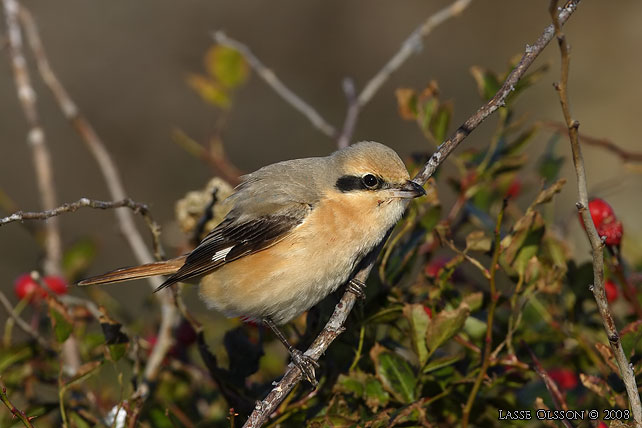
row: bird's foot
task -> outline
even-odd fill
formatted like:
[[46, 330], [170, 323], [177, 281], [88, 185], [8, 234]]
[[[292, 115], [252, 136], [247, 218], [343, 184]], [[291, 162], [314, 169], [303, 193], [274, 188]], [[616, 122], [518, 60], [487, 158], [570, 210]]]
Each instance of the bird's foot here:
[[317, 387], [318, 381], [316, 380], [315, 369], [319, 367], [319, 363], [312, 358], [306, 355], [301, 351], [297, 349], [291, 349], [291, 355], [293, 364], [297, 366], [300, 370], [305, 379], [315, 388]]
[[348, 291], [354, 294], [359, 299], [365, 299], [366, 297], [364, 290], [366, 286], [363, 282], [355, 278], [353, 278], [348, 282], [347, 287], [347, 291]]

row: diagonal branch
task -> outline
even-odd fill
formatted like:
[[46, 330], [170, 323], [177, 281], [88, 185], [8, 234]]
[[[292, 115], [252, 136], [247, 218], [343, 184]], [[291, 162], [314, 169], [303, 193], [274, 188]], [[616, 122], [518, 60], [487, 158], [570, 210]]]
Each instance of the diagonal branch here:
[[421, 49], [423, 40], [430, 33], [438, 26], [449, 19], [458, 16], [468, 7], [472, 0], [458, 0], [432, 15], [410, 34], [408, 38], [403, 42], [399, 50], [388, 61], [367, 83], [359, 95], [357, 101], [358, 106], [362, 107], [369, 102], [389, 77], [405, 63], [411, 55], [415, 53]]
[[[532, 46], [527, 46], [520, 62], [508, 77], [495, 96], [472, 116], [457, 130], [453, 136], [440, 145], [438, 149], [413, 180], [421, 185], [425, 184], [437, 168], [456, 147], [485, 119], [505, 103], [506, 98], [519, 80], [537, 57], [553, 38], [555, 30], [552, 24], [545, 29], [543, 33]], [[317, 360], [329, 346], [344, 330], [343, 326], [356, 301], [355, 294], [346, 291], [336, 306], [332, 315], [322, 331], [304, 354]], [[302, 378], [300, 370], [294, 366], [290, 365], [282, 379], [275, 386], [265, 399], [257, 403], [255, 409], [243, 426], [247, 428], [261, 426], [270, 416], [287, 395]], [[558, 15], [560, 24], [565, 23], [576, 9], [581, 0], [570, 0]], [[357, 273], [355, 278], [365, 282], [375, 262], [375, 256], [367, 265]]]
[[[624, 162], [642, 162], [642, 153], [625, 150], [609, 139], [593, 137], [582, 133], [578, 133], [579, 140], [583, 144], [590, 145], [596, 147], [600, 147], [616, 155]], [[544, 127], [558, 134], [567, 134], [568, 132], [567, 125], [562, 123], [549, 121], [544, 121], [539, 123]]]
[[311, 106], [285, 85], [276, 75], [273, 71], [264, 65], [248, 47], [240, 42], [229, 37], [222, 31], [216, 31], [213, 35], [214, 40], [220, 44], [234, 49], [240, 52], [246, 59], [250, 65], [263, 80], [280, 96], [290, 105], [305, 116], [312, 124], [316, 128], [321, 132], [330, 138], [334, 138], [336, 134], [336, 128], [327, 121]]
[[[22, 37], [18, 18], [19, 6], [17, 0], [3, 0], [4, 9], [8, 32], [8, 41], [9, 51], [18, 98], [20, 102], [29, 127], [27, 142], [32, 152], [41, 204], [43, 209], [48, 210], [54, 208], [57, 204], [56, 192], [54, 185], [51, 158], [44, 131], [41, 125], [36, 104], [36, 94], [32, 86], [23, 49]], [[62, 246], [58, 221], [54, 219], [44, 224], [45, 234], [45, 249], [44, 272], [49, 275], [59, 275], [62, 256]]]
[[[30, 12], [23, 6], [19, 6], [19, 17], [35, 59], [41, 77], [52, 93], [64, 115], [78, 133], [97, 163], [113, 200], [123, 200], [128, 197], [115, 163], [111, 157], [104, 143], [87, 120], [81, 113], [51, 68], [42, 44], [37, 27]], [[144, 372], [144, 381], [140, 383], [134, 397], [146, 399], [149, 393], [149, 384], [156, 378], [166, 353], [172, 345], [171, 329], [178, 318], [170, 291], [164, 291], [155, 294], [159, 300], [161, 307], [161, 324], [159, 328], [158, 341], [151, 354]], [[132, 213], [128, 210], [114, 210], [122, 233], [132, 250], [139, 264], [151, 263], [154, 259], [139, 231], [136, 227]], [[158, 278], [149, 278], [148, 282], [154, 290], [159, 286], [162, 280]], [[3, 0], [13, 2], [16, 0]]]
[[604, 257], [603, 250], [604, 244], [596, 229], [588, 209], [588, 198], [587, 181], [584, 162], [579, 141], [579, 122], [572, 118], [569, 105], [568, 94], [568, 78], [570, 62], [570, 48], [562, 31], [557, 12], [557, 0], [551, 0], [549, 10], [551, 14], [556, 35], [559, 43], [561, 58], [561, 75], [560, 82], [555, 85], [559, 97], [569, 136], [577, 180], [579, 199], [576, 205], [584, 224], [586, 233], [590, 242], [593, 262], [594, 283], [590, 288], [593, 293], [612, 350], [625, 386], [635, 422], [637, 428], [642, 428], [642, 405], [633, 369], [624, 352], [618, 331], [608, 305], [604, 285]]
[[314, 127], [329, 137], [337, 140], [337, 147], [342, 148], [348, 145], [352, 136], [360, 111], [374, 96], [395, 71], [399, 69], [408, 59], [412, 55], [421, 49], [423, 39], [435, 28], [451, 18], [458, 16], [468, 7], [472, 0], [456, 0], [450, 5], [440, 10], [428, 18], [408, 36], [399, 49], [367, 83], [362, 91], [356, 96], [354, 85], [351, 79], [344, 79], [343, 86], [347, 101], [348, 107], [343, 127], [340, 133], [336, 128], [322, 117], [316, 110], [297, 95], [282, 82], [271, 69], [265, 66], [247, 46], [240, 42], [231, 38], [221, 31], [215, 32], [213, 36], [217, 43], [236, 49], [242, 54], [257, 73], [274, 91], [293, 107], [307, 117]]

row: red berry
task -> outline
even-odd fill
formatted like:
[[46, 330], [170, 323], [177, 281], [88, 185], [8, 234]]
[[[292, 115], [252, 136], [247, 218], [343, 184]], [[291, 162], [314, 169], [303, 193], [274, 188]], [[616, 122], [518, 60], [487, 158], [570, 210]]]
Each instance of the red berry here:
[[598, 230], [604, 222], [609, 223], [615, 221], [615, 214], [611, 206], [604, 200], [599, 198], [594, 198], [589, 203], [589, 211], [591, 215], [594, 225]]
[[568, 369], [561, 368], [550, 370], [548, 373], [552, 380], [556, 382], [559, 387], [564, 390], [571, 390], [575, 388], [578, 384], [577, 377], [574, 372]]
[[623, 227], [621, 222], [617, 220], [609, 223], [603, 222], [601, 226], [597, 228], [598, 235], [601, 237], [606, 237], [605, 244], [611, 246], [616, 246], [620, 245], [623, 234]]
[[67, 284], [64, 278], [57, 276], [44, 276], [43, 280], [49, 289], [56, 294], [61, 295], [66, 294], [67, 290]]
[[512, 182], [508, 188], [505, 196], [508, 198], [514, 198], [520, 195], [522, 185], [521, 181], [517, 178], [514, 178]]
[[14, 283], [14, 289], [15, 293], [19, 299], [27, 298], [30, 302], [34, 302], [44, 298], [46, 298], [47, 294], [37, 282], [33, 279], [29, 273], [26, 273], [19, 276]]
[[618, 291], [616, 285], [611, 281], [606, 281], [604, 285], [606, 294], [606, 299], [607, 297], [608, 302], [612, 302], [617, 299], [618, 295]]
[[194, 343], [197, 339], [197, 334], [189, 321], [183, 319], [176, 329], [175, 333], [177, 344], [186, 347]]
[[450, 261], [449, 257], [445, 256], [441, 256], [436, 258], [432, 260], [426, 265], [425, 270], [426, 275], [434, 278], [438, 277], [440, 270]]
[[608, 428], [608, 427], [606, 423], [602, 421], [600, 421], [597, 428]]
[[431, 308], [430, 308], [426, 306], [423, 307], [423, 308], [425, 312], [428, 316], [430, 318], [432, 318], [432, 312]]

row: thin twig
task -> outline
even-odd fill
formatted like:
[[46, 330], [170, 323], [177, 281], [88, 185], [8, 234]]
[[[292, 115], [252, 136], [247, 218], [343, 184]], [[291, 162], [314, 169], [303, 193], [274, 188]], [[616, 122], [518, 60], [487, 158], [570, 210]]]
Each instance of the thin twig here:
[[339, 149], [347, 147], [350, 143], [358, 119], [360, 108], [358, 103], [354, 81], [350, 78], [345, 78], [343, 81], [343, 91], [345, 95], [347, 103], [347, 111], [342, 130], [337, 140], [337, 145]]
[[367, 104], [395, 71], [414, 53], [420, 50], [424, 38], [435, 28], [449, 19], [460, 15], [473, 0], [456, 0], [455, 2], [432, 15], [410, 34], [390, 60], [369, 80], [362, 91], [356, 97], [353, 83], [351, 79], [344, 79], [343, 88], [348, 100], [348, 109], [342, 130], [340, 135], [336, 128], [321, 116], [316, 110], [297, 95], [282, 82], [271, 69], [265, 66], [251, 50], [244, 44], [227, 36], [223, 31], [218, 31], [213, 34], [214, 40], [218, 43], [235, 49], [241, 53], [256, 72], [273, 90], [294, 108], [308, 118], [314, 127], [329, 137], [337, 139], [337, 144], [340, 149], [349, 145], [361, 108]]
[[6, 388], [3, 382], [0, 379], [0, 399], [11, 412], [14, 416], [19, 418], [25, 427], [30, 428], [35, 428], [31, 422], [31, 418], [27, 416], [25, 412], [15, 407], [11, 402], [8, 397]]
[[[568, 406], [556, 383], [555, 382], [541, 364], [534, 352], [522, 341], [521, 343], [529, 352], [535, 366], [536, 373], [540, 376], [553, 400], [555, 407], [559, 410], [568, 410]], [[565, 418], [560, 421], [568, 428], [573, 428], [573, 425]]]
[[324, 134], [331, 138], [335, 138], [337, 132], [334, 126], [327, 121], [310, 105], [303, 100], [283, 83], [272, 70], [265, 66], [248, 47], [240, 42], [229, 37], [222, 31], [216, 31], [213, 35], [214, 40], [219, 44], [232, 48], [240, 52], [246, 59], [250, 65], [256, 72], [270, 87], [290, 105], [305, 116], [312, 124], [317, 129]]
[[[119, 172], [104, 143], [80, 111], [58, 79], [51, 68], [42, 44], [37, 27], [30, 13], [24, 6], [20, 6], [19, 15], [22, 24], [28, 41], [33, 52], [40, 75], [44, 82], [48, 86], [64, 115], [70, 122], [94, 157], [104, 178], [112, 200], [125, 200], [127, 196]], [[171, 330], [178, 317], [169, 291], [162, 291], [155, 294], [159, 300], [161, 307], [161, 323], [158, 334], [158, 340], [149, 358], [144, 371], [144, 382], [140, 382], [139, 389], [134, 393], [135, 397], [146, 399], [149, 392], [149, 385], [156, 377], [166, 354], [172, 345], [172, 337]], [[139, 231], [136, 227], [132, 213], [128, 210], [114, 210], [122, 233], [132, 250], [139, 264], [151, 263], [154, 259]], [[162, 280], [152, 276], [148, 281], [154, 290], [161, 284]]]
[[[425, 184], [437, 168], [456, 147], [486, 118], [502, 105], [514, 86], [541, 52], [552, 39], [554, 35], [554, 29], [552, 25], [545, 29], [534, 45], [528, 46], [519, 64], [508, 77], [498, 92], [488, 103], [483, 106], [458, 129], [453, 136], [439, 146], [438, 150], [424, 166], [421, 172], [413, 179], [416, 183]], [[289, 365], [285, 374], [263, 401], [259, 402], [243, 427], [259, 427], [266, 421], [275, 410], [279, 404], [302, 378], [300, 370], [295, 366]], [[304, 354], [317, 360], [335, 339], [339, 336], [344, 329], [343, 325], [355, 303], [356, 297], [352, 292], [346, 292], [336, 306], [332, 315], [322, 331]], [[559, 22], [563, 24], [573, 14], [581, 0], [571, 0], [560, 13]], [[356, 274], [356, 279], [365, 282], [374, 264], [374, 259]], [[377, 255], [381, 249], [379, 248], [373, 252]]]
[[82, 198], [75, 202], [65, 203], [58, 207], [49, 210], [38, 212], [27, 212], [19, 211], [8, 216], [0, 219], [0, 227], [11, 222], [29, 220], [44, 220], [64, 213], [75, 212], [80, 208], [87, 207], [98, 209], [109, 209], [125, 207], [130, 208], [134, 213], [139, 214], [143, 217], [152, 234], [154, 252], [157, 253], [159, 258], [162, 252], [160, 242], [160, 226], [153, 219], [146, 204], [140, 203], [128, 198], [118, 201], [102, 201]]
[[417, 52], [421, 49], [423, 40], [432, 30], [447, 20], [459, 15], [468, 7], [472, 0], [458, 0], [432, 15], [410, 34], [410, 35], [402, 44], [400, 48], [390, 60], [370, 79], [361, 92], [358, 97], [358, 106], [362, 107], [369, 102], [376, 93], [389, 77], [413, 54]]
[[551, 0], [549, 9], [553, 22], [554, 29], [559, 43], [561, 58], [561, 73], [560, 82], [554, 86], [558, 93], [569, 136], [577, 180], [579, 199], [576, 205], [582, 219], [591, 247], [593, 266], [594, 284], [590, 287], [596, 301], [610, 345], [619, 368], [627, 393], [636, 426], [642, 428], [642, 407], [633, 369], [624, 352], [617, 329], [608, 305], [604, 287], [604, 260], [603, 249], [604, 245], [598, 234], [588, 209], [588, 194], [586, 173], [578, 135], [579, 122], [572, 118], [570, 110], [567, 91], [570, 60], [569, 47], [564, 34], [561, 30], [561, 25], [557, 10], [557, 0]]
[[32, 326], [17, 315], [14, 310], [10, 302], [3, 292], [0, 290], [0, 302], [10, 316], [22, 330], [36, 340], [41, 347], [45, 349], [49, 349], [50, 348], [47, 342]]
[[462, 428], [467, 427], [471, 409], [480, 387], [485, 377], [491, 361], [492, 339], [492, 332], [494, 320], [494, 314], [500, 294], [496, 290], [496, 274], [501, 246], [501, 226], [505, 209], [508, 201], [504, 199], [501, 209], [497, 218], [494, 235], [494, 249], [491, 263], [489, 283], [490, 283], [490, 298], [491, 300], [487, 316], [487, 328], [485, 338], [485, 344], [481, 367], [462, 413], [462, 420], [461, 424]]
[[[578, 133], [579, 140], [583, 144], [600, 147], [615, 154], [624, 162], [642, 162], [642, 153], [629, 151], [623, 149], [609, 139], [593, 137], [582, 133]], [[568, 134], [568, 129], [565, 124], [551, 121], [542, 121], [540, 125], [559, 134]]]
[[[20, 6], [16, 0], [3, 0], [4, 9], [8, 32], [9, 51], [18, 98], [20, 102], [29, 127], [27, 142], [32, 152], [40, 199], [43, 210], [51, 209], [57, 205], [50, 152], [48, 148], [44, 131], [41, 125], [36, 104], [36, 94], [32, 86], [23, 49], [22, 39], [18, 16]], [[44, 224], [45, 233], [45, 259], [43, 265], [44, 272], [48, 275], [59, 275], [62, 257], [62, 247], [59, 226], [57, 220], [53, 220]]]

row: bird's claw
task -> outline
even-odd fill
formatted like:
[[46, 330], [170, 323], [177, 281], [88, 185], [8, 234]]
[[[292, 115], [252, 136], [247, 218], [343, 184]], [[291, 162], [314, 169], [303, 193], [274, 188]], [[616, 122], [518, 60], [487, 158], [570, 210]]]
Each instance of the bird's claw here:
[[297, 366], [307, 381], [315, 388], [317, 387], [318, 383], [316, 379], [315, 371], [315, 367], [318, 368], [319, 367], [319, 363], [299, 350], [294, 349], [291, 351], [291, 355], [293, 364]]
[[352, 293], [359, 299], [365, 299], [366, 297], [364, 290], [366, 286], [363, 282], [355, 278], [353, 278], [348, 282], [347, 287], [347, 291], [348, 291]]

